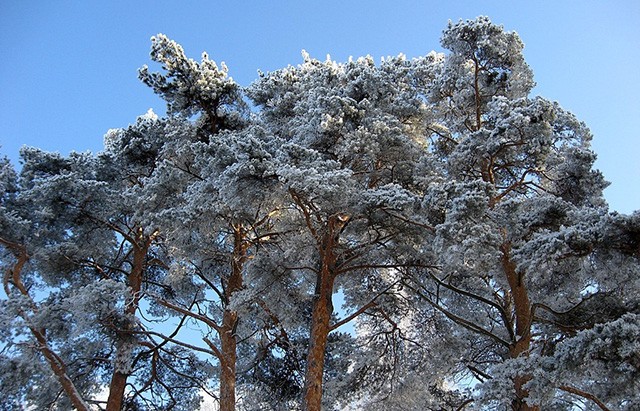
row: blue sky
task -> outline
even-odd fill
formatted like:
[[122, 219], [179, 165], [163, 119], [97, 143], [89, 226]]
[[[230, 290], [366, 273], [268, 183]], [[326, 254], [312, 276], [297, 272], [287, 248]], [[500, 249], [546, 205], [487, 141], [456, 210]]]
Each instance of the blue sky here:
[[239, 1], [62, 1], [0, 0], [0, 152], [17, 162], [19, 147], [29, 145], [63, 153], [101, 149], [103, 136], [109, 128], [125, 127], [150, 108], [163, 114], [164, 104], [137, 79], [137, 68], [149, 62], [150, 36], [163, 32], [183, 45], [188, 55], [199, 60], [202, 51], [207, 51], [212, 59], [226, 62], [234, 79], [244, 86], [255, 80], [257, 70], [267, 71], [301, 63], [301, 49], [322, 60], [329, 53], [336, 61], [368, 54], [376, 58], [403, 53], [412, 58], [440, 48], [439, 38], [448, 21], [486, 15], [509, 30], [517, 30], [526, 45], [525, 55], [538, 83], [534, 93], [556, 101], [586, 122], [595, 135], [593, 146], [599, 157], [597, 165], [612, 184], [605, 194], [612, 208], [626, 213], [640, 208], [640, 147], [637, 123], [640, 119], [640, 1], [408, 1]]

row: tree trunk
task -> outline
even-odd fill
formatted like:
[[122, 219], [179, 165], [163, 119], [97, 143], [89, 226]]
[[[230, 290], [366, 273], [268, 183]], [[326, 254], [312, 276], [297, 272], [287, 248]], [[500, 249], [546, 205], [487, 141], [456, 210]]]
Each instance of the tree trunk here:
[[235, 332], [235, 328], [237, 321], [237, 312], [226, 309], [223, 314], [223, 323], [220, 337], [221, 349], [224, 358], [220, 362], [221, 367], [219, 395], [220, 395], [220, 411], [233, 411], [235, 408], [236, 368], [237, 357], [236, 346], [237, 344]]
[[[118, 411], [122, 410], [127, 380], [131, 372], [130, 366], [133, 359], [132, 352], [136, 345], [135, 338], [130, 333], [132, 324], [127, 324], [124, 330], [116, 330], [118, 339], [113, 371], [109, 387], [109, 395], [107, 401], [106, 411]], [[140, 299], [140, 294], [144, 272], [147, 252], [149, 245], [149, 241], [140, 239], [141, 243], [144, 240], [143, 247], [133, 243], [133, 257], [132, 268], [128, 276], [128, 283], [129, 289], [133, 297], [131, 303], [127, 304], [125, 311], [126, 316], [134, 316], [138, 308]]]
[[128, 374], [123, 373], [115, 369], [112, 375], [111, 380], [109, 387], [109, 394], [107, 402], [106, 411], [121, 411], [124, 397], [125, 389], [128, 377]]
[[317, 278], [313, 307], [310, 331], [310, 337], [305, 376], [303, 406], [303, 411], [320, 411], [322, 402], [324, 363], [327, 343], [330, 330], [330, 322], [333, 309], [332, 301], [333, 289], [336, 273], [336, 256], [334, 250], [338, 243], [339, 229], [343, 222], [338, 215], [330, 217], [323, 237], [319, 243], [319, 249], [321, 260], [321, 265]]
[[333, 286], [334, 279], [332, 275], [327, 273], [320, 276], [316, 294], [314, 301], [310, 334], [310, 340], [307, 358], [304, 389], [304, 398], [303, 409], [306, 411], [319, 411], [321, 408], [323, 375], [324, 369], [324, 362], [327, 342], [330, 329], [330, 321], [333, 310], [332, 302]]
[[[236, 330], [238, 319], [238, 315], [236, 311], [225, 308], [223, 314], [222, 324], [220, 332], [220, 338], [221, 350], [223, 358], [220, 359], [221, 370], [220, 379], [220, 411], [231, 411], [235, 410], [236, 398], [235, 394], [236, 386], [237, 347]], [[241, 290], [243, 286], [243, 267], [248, 258], [247, 253], [250, 244], [247, 240], [246, 235], [246, 231], [242, 224], [234, 224], [232, 227], [234, 235], [234, 246], [231, 264], [231, 273], [225, 284], [224, 291], [226, 308], [230, 304], [231, 296], [237, 291]]]
[[[531, 340], [531, 305], [528, 296], [527, 290], [521, 274], [517, 272], [516, 265], [510, 258], [511, 245], [506, 243], [501, 246], [502, 258], [502, 266], [507, 278], [514, 307], [516, 321], [515, 334], [515, 340], [511, 345], [509, 352], [511, 358], [516, 358], [523, 355], [528, 356]], [[512, 401], [512, 409], [515, 411], [539, 411], [539, 406], [531, 406], [526, 403], [526, 399], [528, 396], [528, 391], [524, 386], [532, 377], [525, 374], [514, 378], [514, 386], [516, 394], [516, 398]]]

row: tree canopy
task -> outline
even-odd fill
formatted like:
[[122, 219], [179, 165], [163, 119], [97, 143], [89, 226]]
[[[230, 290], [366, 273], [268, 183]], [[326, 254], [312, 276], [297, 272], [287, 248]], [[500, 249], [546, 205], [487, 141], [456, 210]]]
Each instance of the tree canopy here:
[[303, 63], [263, 74], [247, 88], [234, 83], [228, 68], [203, 54], [200, 62], [187, 57], [180, 45], [161, 34], [152, 38], [151, 57], [159, 72], [143, 66], [138, 77], [168, 104], [164, 119], [150, 111], [128, 126], [106, 132], [103, 152], [62, 155], [24, 147], [19, 170], [4, 158], [0, 165], [0, 247], [4, 294], [0, 300], [0, 390], [3, 409], [152, 410], [196, 410], [205, 398], [224, 410], [360, 409], [413, 410], [510, 409], [514, 410], [633, 409], [640, 406], [640, 212], [624, 215], [609, 211], [603, 196], [606, 180], [595, 168], [589, 128], [559, 104], [530, 94], [535, 84], [519, 36], [483, 17], [447, 25], [440, 43], [448, 51], [411, 59], [401, 55], [376, 62], [369, 56], [342, 62], [314, 59], [303, 51]]

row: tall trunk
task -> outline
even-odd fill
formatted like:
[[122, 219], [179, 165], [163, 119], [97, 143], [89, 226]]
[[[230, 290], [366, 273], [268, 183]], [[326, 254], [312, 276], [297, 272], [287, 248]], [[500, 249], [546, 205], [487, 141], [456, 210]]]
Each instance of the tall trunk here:
[[337, 246], [339, 233], [339, 225], [344, 222], [337, 215], [330, 217], [326, 229], [319, 244], [319, 249], [321, 260], [321, 266], [317, 277], [310, 331], [310, 339], [307, 357], [304, 388], [303, 411], [320, 411], [322, 402], [324, 363], [327, 343], [330, 330], [330, 321], [333, 310], [332, 300], [334, 283], [336, 275], [336, 262], [335, 247]]
[[[132, 352], [135, 347], [135, 340], [130, 333], [130, 323], [124, 330], [120, 330], [116, 333], [118, 339], [113, 371], [109, 387], [109, 395], [107, 400], [106, 411], [119, 411], [122, 409], [127, 381], [131, 371], [130, 366], [133, 359]], [[129, 316], [135, 315], [139, 305], [141, 287], [145, 267], [145, 263], [149, 242], [145, 241], [143, 245], [133, 244], [133, 259], [132, 268], [128, 276], [128, 283], [129, 289], [133, 297], [132, 302], [125, 307], [125, 314]]]
[[[129, 374], [120, 371], [116, 368], [112, 374], [111, 381], [109, 387], [109, 394], [107, 402], [106, 411], [120, 411], [122, 407], [125, 390], [126, 385]], [[116, 352], [116, 357], [118, 354]]]
[[334, 278], [332, 274], [328, 272], [322, 272], [319, 277], [314, 302], [310, 335], [310, 342], [308, 351], [305, 377], [303, 410], [308, 411], [319, 411], [321, 408], [324, 362], [327, 342], [330, 329], [330, 319], [333, 311], [332, 300]]
[[246, 229], [240, 224], [236, 224], [232, 226], [234, 235], [234, 246], [231, 264], [231, 272], [224, 288], [225, 300], [225, 306], [220, 333], [220, 338], [221, 350], [223, 358], [220, 359], [221, 366], [220, 385], [220, 411], [234, 411], [236, 400], [235, 394], [236, 384], [237, 348], [236, 329], [238, 320], [238, 316], [237, 312], [228, 308], [233, 293], [242, 289], [243, 285], [243, 267], [248, 257], [247, 254], [249, 243], [246, 238]]
[[[517, 272], [516, 265], [510, 258], [510, 251], [511, 247], [509, 243], [504, 243], [501, 248], [502, 256], [502, 265], [508, 281], [514, 307], [516, 323], [515, 331], [516, 339], [511, 345], [509, 352], [511, 358], [516, 358], [520, 356], [527, 356], [529, 352], [531, 341], [531, 328], [532, 318], [531, 305], [529, 300], [528, 293], [521, 274]], [[524, 386], [532, 377], [525, 374], [514, 378], [514, 386], [516, 394], [516, 398], [512, 401], [512, 409], [515, 411], [538, 411], [540, 407], [534, 406], [530, 406], [526, 402], [529, 392]]]
[[221, 349], [224, 358], [220, 361], [221, 365], [220, 382], [219, 392], [220, 398], [220, 411], [233, 411], [235, 408], [236, 369], [237, 356], [236, 347], [237, 343], [234, 329], [237, 322], [237, 312], [226, 309], [223, 314], [223, 320], [220, 337]]

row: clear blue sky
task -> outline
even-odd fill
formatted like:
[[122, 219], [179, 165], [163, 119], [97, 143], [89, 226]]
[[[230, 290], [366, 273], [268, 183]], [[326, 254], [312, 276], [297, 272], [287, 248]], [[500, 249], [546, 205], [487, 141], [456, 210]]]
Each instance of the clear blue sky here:
[[226, 62], [233, 77], [243, 86], [255, 80], [257, 70], [267, 71], [301, 63], [301, 49], [322, 60], [329, 53], [336, 61], [369, 54], [376, 58], [403, 53], [412, 58], [439, 49], [439, 38], [449, 19], [456, 21], [486, 15], [509, 30], [517, 30], [526, 45], [525, 54], [539, 84], [533, 93], [558, 101], [590, 126], [595, 136], [593, 146], [599, 157], [597, 165], [612, 184], [605, 194], [612, 208], [626, 213], [640, 208], [640, 147], [637, 123], [640, 119], [640, 1], [386, 1], [178, 1], [66, 1], [0, 0], [0, 152], [16, 162], [20, 146], [29, 145], [63, 153], [101, 149], [103, 136], [109, 128], [125, 127], [150, 108], [163, 114], [164, 104], [137, 79], [137, 68], [149, 62], [150, 36], [163, 32], [183, 45], [188, 55], [198, 60], [205, 49], [213, 60]]

